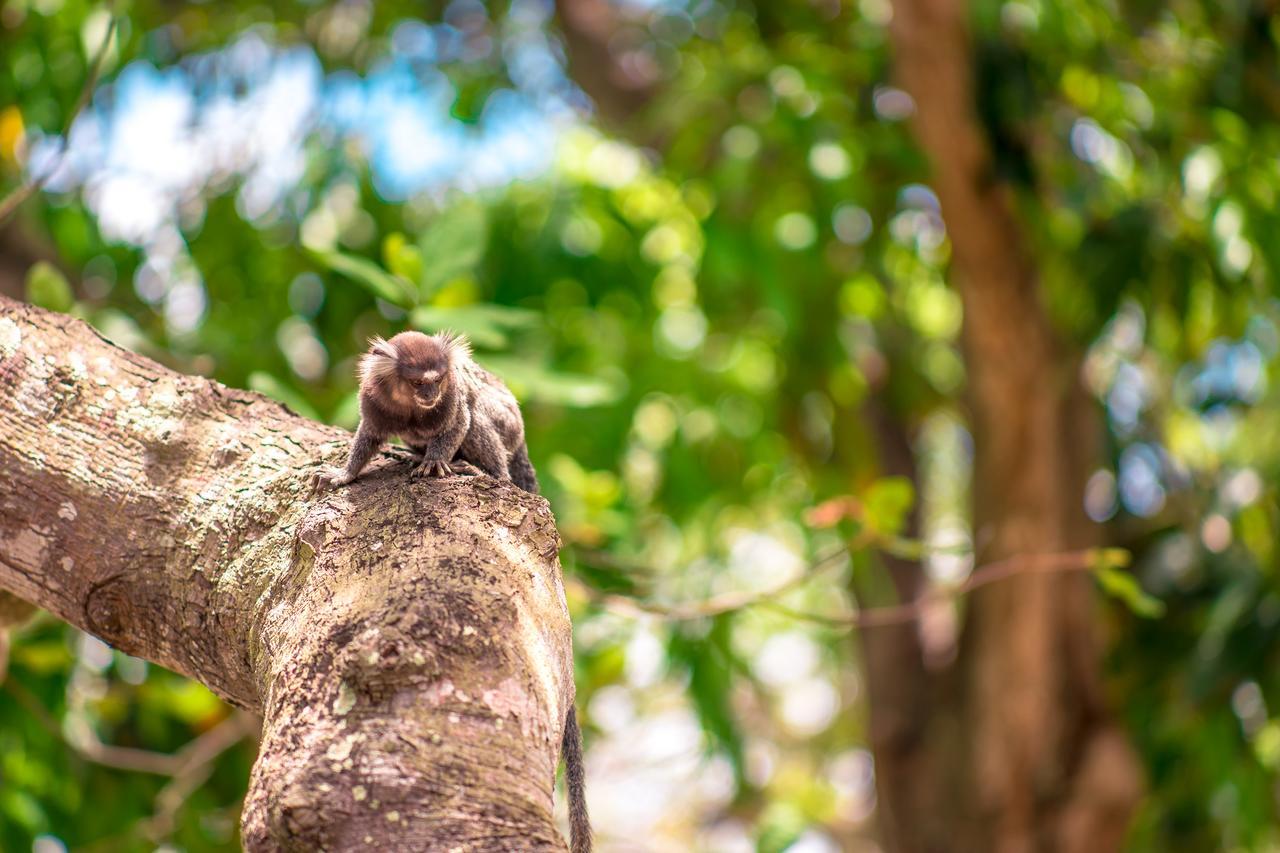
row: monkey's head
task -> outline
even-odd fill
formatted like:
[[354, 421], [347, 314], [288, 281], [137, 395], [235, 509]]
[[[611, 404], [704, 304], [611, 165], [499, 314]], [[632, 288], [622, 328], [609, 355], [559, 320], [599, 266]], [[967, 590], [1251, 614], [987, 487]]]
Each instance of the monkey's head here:
[[388, 341], [378, 337], [372, 339], [369, 351], [361, 360], [359, 370], [362, 387], [371, 384], [379, 387], [385, 395], [399, 403], [423, 411], [429, 411], [439, 404], [448, 390], [455, 358], [470, 352], [465, 338], [446, 332], [431, 336], [415, 331], [407, 331], [396, 335]]

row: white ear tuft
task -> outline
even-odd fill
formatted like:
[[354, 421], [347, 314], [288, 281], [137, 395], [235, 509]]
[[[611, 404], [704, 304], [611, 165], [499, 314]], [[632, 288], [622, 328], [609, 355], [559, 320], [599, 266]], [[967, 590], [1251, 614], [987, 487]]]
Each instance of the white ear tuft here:
[[394, 361], [399, 358], [399, 353], [395, 346], [380, 336], [375, 336], [369, 340], [370, 354], [377, 354]]
[[364, 385], [366, 381], [382, 382], [391, 377], [395, 374], [398, 357], [398, 352], [394, 345], [380, 337], [375, 337], [370, 340], [370, 350], [359, 358], [357, 371], [360, 384]]
[[463, 334], [449, 330], [443, 330], [437, 333], [436, 338], [449, 354], [451, 361], [456, 357], [470, 358], [472, 353], [470, 342]]

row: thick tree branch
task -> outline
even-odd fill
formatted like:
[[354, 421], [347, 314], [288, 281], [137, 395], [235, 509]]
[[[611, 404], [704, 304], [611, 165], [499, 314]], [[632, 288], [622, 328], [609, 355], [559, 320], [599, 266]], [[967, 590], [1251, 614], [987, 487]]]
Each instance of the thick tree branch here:
[[384, 465], [345, 490], [312, 499], [307, 483], [316, 466], [343, 456], [348, 435], [305, 420], [263, 397], [176, 373], [112, 345], [79, 321], [0, 298], [0, 588], [40, 605], [119, 648], [198, 679], [232, 703], [264, 715], [263, 741], [245, 806], [243, 839], [249, 851], [370, 849], [564, 850], [552, 816], [552, 788], [563, 726], [573, 695], [570, 627], [556, 555], [559, 541], [546, 501], [485, 477], [409, 483], [399, 464]]

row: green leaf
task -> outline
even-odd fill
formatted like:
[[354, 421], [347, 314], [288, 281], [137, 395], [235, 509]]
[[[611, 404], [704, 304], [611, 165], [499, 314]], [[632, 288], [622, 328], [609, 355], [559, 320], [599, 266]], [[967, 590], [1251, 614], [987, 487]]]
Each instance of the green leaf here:
[[13, 664], [31, 672], [42, 675], [63, 671], [74, 661], [64, 641], [43, 641], [41, 642], [26, 642], [16, 645], [12, 653]]
[[688, 676], [686, 694], [691, 700], [703, 729], [714, 743], [724, 750], [730, 760], [739, 784], [744, 783], [745, 745], [736, 717], [730, 704], [735, 672], [742, 667], [734, 658], [731, 642], [731, 617], [726, 613], [712, 619], [706, 636], [698, 636], [696, 628], [686, 626], [672, 633], [668, 646], [669, 660], [674, 665], [684, 668]]
[[417, 328], [430, 332], [446, 329], [465, 334], [475, 346], [488, 349], [503, 349], [509, 344], [508, 331], [535, 326], [540, 321], [540, 315], [533, 310], [490, 304], [476, 304], [456, 307], [422, 306], [414, 310], [411, 316], [411, 323]]
[[395, 232], [387, 235], [382, 244], [383, 259], [386, 266], [392, 274], [410, 282], [420, 283], [424, 275], [425, 265], [421, 250], [409, 242], [403, 233]]
[[915, 501], [915, 490], [910, 480], [904, 477], [894, 476], [879, 479], [870, 486], [864, 495], [865, 517], [867, 525], [879, 533], [891, 536], [895, 535], [903, 529], [907, 516]]
[[49, 310], [61, 312], [68, 312], [74, 304], [74, 296], [70, 285], [64, 275], [51, 263], [44, 261], [37, 261], [28, 271], [25, 285], [26, 299], [30, 303]]
[[488, 227], [485, 212], [478, 202], [469, 201], [458, 203], [444, 211], [428, 226], [417, 243], [424, 269], [420, 282], [420, 298], [425, 299], [453, 279], [471, 273], [484, 255], [487, 243]]
[[219, 698], [200, 683], [188, 680], [174, 683], [168, 691], [169, 707], [174, 716], [190, 724], [199, 723], [218, 716], [224, 707]]
[[[1095, 565], [1093, 572], [1103, 590], [1109, 595], [1121, 601], [1136, 615], [1146, 618], [1155, 618], [1163, 615], [1165, 608], [1163, 603], [1143, 590], [1134, 576], [1122, 568], [1099, 559]], [[1099, 553], [1103, 556], [1114, 548]]]
[[14, 823], [31, 832], [39, 832], [45, 830], [49, 824], [49, 820], [39, 801], [26, 792], [12, 789], [0, 793], [0, 814], [8, 818]]
[[615, 401], [621, 396], [622, 390], [618, 385], [599, 378], [582, 375], [557, 372], [516, 358], [502, 357], [486, 357], [480, 362], [511, 385], [518, 396], [551, 404], [582, 408], [606, 405]]
[[412, 308], [417, 302], [415, 290], [411, 283], [386, 271], [375, 263], [365, 258], [334, 251], [313, 251], [312, 255], [329, 269], [362, 285], [376, 296], [401, 307]]

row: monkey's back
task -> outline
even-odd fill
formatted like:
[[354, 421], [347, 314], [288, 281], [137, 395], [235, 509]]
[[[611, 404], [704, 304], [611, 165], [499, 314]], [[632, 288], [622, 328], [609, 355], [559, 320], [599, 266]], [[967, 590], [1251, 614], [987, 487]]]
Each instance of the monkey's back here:
[[519, 405], [512, 393], [502, 380], [473, 361], [468, 360], [463, 367], [463, 372], [472, 393], [473, 418], [478, 413], [497, 429], [508, 452], [514, 452], [524, 444], [523, 421]]

